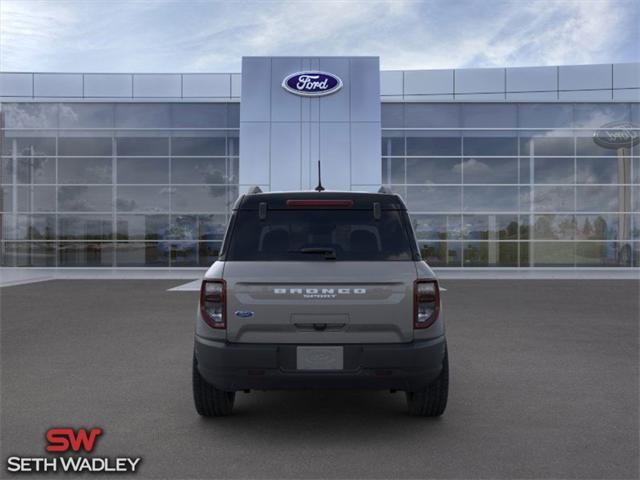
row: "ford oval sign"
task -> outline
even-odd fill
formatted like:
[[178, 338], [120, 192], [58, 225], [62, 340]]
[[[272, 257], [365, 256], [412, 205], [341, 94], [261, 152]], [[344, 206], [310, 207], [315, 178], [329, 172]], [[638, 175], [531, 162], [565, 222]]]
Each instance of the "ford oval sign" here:
[[632, 124], [628, 122], [611, 122], [606, 124], [594, 131], [593, 138], [595, 143], [604, 148], [612, 149], [627, 148], [636, 145], [640, 142], [640, 126]]
[[317, 71], [305, 71], [303, 72], [297, 72], [287, 76], [282, 83], [282, 87], [289, 92], [297, 95], [314, 97], [328, 95], [336, 92], [342, 88], [342, 80], [337, 76], [327, 72]]

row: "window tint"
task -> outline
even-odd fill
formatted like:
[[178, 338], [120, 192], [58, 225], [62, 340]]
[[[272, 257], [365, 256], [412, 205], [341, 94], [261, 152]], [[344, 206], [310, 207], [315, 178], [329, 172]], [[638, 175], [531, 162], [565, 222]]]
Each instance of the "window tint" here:
[[371, 210], [316, 210], [278, 211], [269, 211], [266, 221], [259, 220], [257, 211], [238, 211], [230, 239], [229, 250], [226, 260], [265, 261], [326, 261], [326, 251], [334, 252], [336, 261], [405, 261], [412, 260], [411, 241], [407, 233], [408, 221], [405, 212], [393, 211], [383, 211], [381, 219], [375, 221]]

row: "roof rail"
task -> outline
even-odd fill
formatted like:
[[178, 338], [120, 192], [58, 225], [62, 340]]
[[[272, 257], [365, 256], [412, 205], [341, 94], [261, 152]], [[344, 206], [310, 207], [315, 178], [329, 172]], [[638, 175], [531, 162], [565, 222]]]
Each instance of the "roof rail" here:
[[247, 194], [256, 194], [263, 193], [263, 192], [259, 186], [253, 186], [248, 190]]
[[378, 193], [385, 194], [391, 194], [395, 193], [388, 187], [389, 186], [383, 185], [379, 188]]

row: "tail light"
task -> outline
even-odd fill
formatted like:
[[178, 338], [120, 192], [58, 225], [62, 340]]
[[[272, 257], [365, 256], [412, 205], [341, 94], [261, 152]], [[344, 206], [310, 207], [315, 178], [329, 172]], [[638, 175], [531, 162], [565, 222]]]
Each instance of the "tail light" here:
[[436, 280], [417, 280], [414, 285], [414, 328], [419, 329], [427, 328], [433, 324], [438, 318], [440, 307], [440, 300], [438, 284]]
[[226, 286], [224, 281], [220, 280], [205, 280], [202, 281], [200, 296], [200, 309], [203, 320], [210, 326], [217, 329], [226, 329]]

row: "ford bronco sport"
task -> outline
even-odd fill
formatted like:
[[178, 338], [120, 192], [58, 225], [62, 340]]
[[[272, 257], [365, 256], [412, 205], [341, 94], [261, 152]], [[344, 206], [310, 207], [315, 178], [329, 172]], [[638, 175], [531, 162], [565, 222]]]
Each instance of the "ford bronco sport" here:
[[231, 413], [236, 391], [289, 389], [367, 389], [405, 391], [410, 414], [424, 416], [440, 416], [445, 410], [448, 391], [448, 359], [439, 285], [432, 271], [421, 258], [405, 205], [400, 197], [384, 189], [379, 193], [333, 192], [294, 192], [262, 193], [257, 189], [237, 199], [225, 236], [219, 258], [207, 271], [202, 282], [199, 307], [197, 312], [193, 364], [193, 392], [197, 412], [204, 416], [223, 416]]

